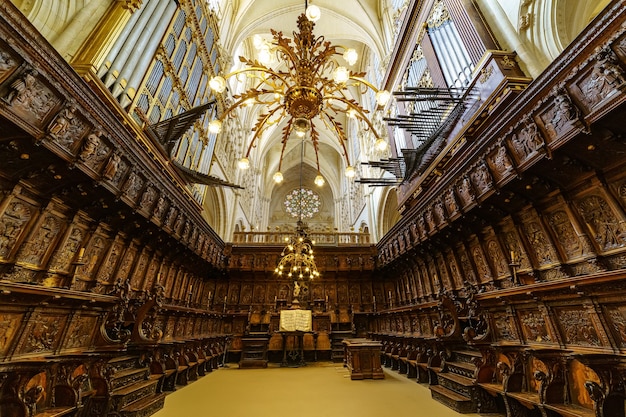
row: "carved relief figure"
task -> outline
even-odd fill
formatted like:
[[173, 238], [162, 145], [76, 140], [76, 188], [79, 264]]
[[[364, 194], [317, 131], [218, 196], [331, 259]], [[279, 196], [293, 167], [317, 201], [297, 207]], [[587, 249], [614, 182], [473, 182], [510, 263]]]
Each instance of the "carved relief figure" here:
[[56, 236], [59, 229], [57, 220], [51, 215], [45, 217], [44, 221], [42, 223], [40, 228], [23, 248], [20, 257], [24, 261], [36, 265], [40, 264], [44, 255], [49, 248], [51, 243]]
[[550, 223], [558, 238], [563, 248], [569, 257], [583, 254], [582, 253], [581, 242], [574, 229], [567, 215], [564, 211], [558, 211], [551, 214], [549, 219]]
[[72, 122], [75, 117], [75, 107], [70, 106], [64, 108], [57, 116], [50, 125], [48, 129], [48, 133], [54, 136], [61, 136], [66, 134]]
[[504, 258], [500, 249], [495, 241], [490, 241], [487, 246], [488, 252], [493, 264], [496, 269], [496, 275], [500, 277], [506, 275], [508, 272], [508, 266], [506, 261]]
[[610, 321], [613, 327], [614, 333], [619, 341], [621, 347], [626, 347], [626, 315], [622, 308], [616, 307], [608, 310]]
[[108, 180], [112, 180], [115, 176], [118, 170], [121, 158], [118, 153], [113, 153], [110, 157], [104, 170], [103, 174], [103, 178]]
[[433, 232], [432, 231], [436, 230], [436, 226], [435, 221], [432, 210], [430, 207], [429, 209], [427, 209], [424, 216], [429, 228], [429, 231]]
[[474, 270], [469, 259], [469, 258], [464, 250], [460, 252], [460, 257], [461, 267], [463, 272], [467, 279], [470, 283], [476, 284], [477, 282], [474, 272]]
[[463, 206], [465, 206], [470, 203], [473, 199], [473, 195], [472, 195], [470, 179], [467, 176], [463, 178], [458, 188], [459, 194], [459, 195], [463, 204]]
[[553, 263], [557, 258], [555, 253], [545, 234], [537, 222], [533, 221], [523, 225], [530, 244], [534, 250], [538, 260], [541, 265]]
[[620, 223], [611, 209], [605, 200], [599, 196], [594, 195], [586, 198], [580, 201], [577, 206], [592, 235], [602, 248], [606, 250], [626, 245], [626, 228], [623, 223]]
[[539, 148], [543, 142], [538, 132], [536, 124], [527, 117], [525, 117], [525, 122], [526, 126], [521, 129], [517, 134], [513, 135], [512, 143], [520, 159], [524, 159]]
[[83, 239], [83, 233], [80, 228], [74, 227], [69, 234], [69, 236], [62, 249], [55, 255], [51, 264], [51, 270], [63, 271], [67, 271], [72, 260], [80, 250], [80, 245]]
[[546, 125], [552, 137], [558, 136], [561, 132], [565, 130], [565, 127], [569, 125], [571, 121], [577, 118], [579, 113], [577, 108], [572, 104], [570, 97], [561, 90], [555, 97], [552, 114], [547, 121]]
[[566, 343], [583, 345], [600, 346], [601, 343], [594, 326], [587, 312], [583, 310], [563, 310], [558, 313], [558, 318], [565, 335]]
[[511, 324], [509, 318], [506, 313], [495, 313], [494, 316], [494, 321], [497, 334], [499, 339], [507, 341], [513, 341], [517, 340], [517, 335], [514, 328]]
[[144, 192], [140, 205], [142, 209], [149, 210], [152, 208], [152, 205], [156, 197], [156, 192], [154, 188], [150, 187]]
[[37, 82], [38, 71], [33, 70], [27, 72], [20, 78], [14, 81], [11, 85], [11, 89], [4, 100], [9, 104], [13, 106], [18, 106], [33, 113], [36, 117], [41, 118], [54, 106], [54, 97], [50, 92]]
[[33, 99], [35, 94], [36, 76], [38, 75], [37, 71], [32, 71], [24, 73], [24, 75], [11, 83], [11, 89], [5, 99], [8, 104], [13, 105], [17, 103], [21, 104], [25, 108], [29, 108]]
[[139, 176], [133, 171], [129, 176], [128, 180], [127, 180], [123, 190], [128, 196], [132, 200], [136, 199], [137, 195], [143, 184], [143, 182]]
[[445, 204], [448, 214], [451, 215], [455, 214], [457, 212], [458, 208], [456, 201], [455, 194], [453, 189], [451, 189], [446, 192], [445, 197]]
[[435, 203], [434, 208], [438, 223], [442, 223], [444, 222], [446, 217], [442, 201], [440, 200], [439, 200]]
[[89, 160], [91, 158], [95, 155], [97, 149], [100, 144], [100, 135], [103, 133], [99, 130], [95, 130], [87, 136], [85, 141], [82, 146], [81, 151], [78, 156], [80, 160], [85, 161]]
[[472, 174], [472, 177], [477, 190], [481, 193], [483, 193], [489, 190], [492, 184], [491, 176], [487, 168], [484, 164], [480, 164], [475, 170]]
[[538, 342], [550, 342], [551, 338], [548, 333], [546, 327], [545, 320], [539, 312], [527, 312], [521, 316], [522, 327], [524, 335], [527, 341]]
[[473, 257], [481, 282], [483, 282], [491, 278], [491, 273], [489, 268], [483, 256], [482, 252], [478, 246], [473, 249]]
[[4, 51], [0, 51], [0, 75], [2, 75], [7, 72], [11, 69], [15, 67], [17, 63], [15, 61], [8, 53]]
[[53, 349], [56, 344], [56, 340], [59, 333], [61, 323], [54, 317], [47, 317], [43, 318], [40, 316], [36, 318], [30, 331], [24, 349], [26, 353], [35, 352], [48, 351]]
[[597, 57], [589, 78], [583, 83], [582, 90], [589, 102], [591, 108], [612, 94], [625, 82], [624, 73], [619, 65], [613, 52], [608, 46], [597, 51]]
[[30, 219], [30, 211], [22, 202], [15, 202], [9, 205], [9, 206], [0, 220], [0, 257], [5, 258], [9, 254], [21, 232], [25, 223]]
[[492, 161], [494, 165], [497, 172], [502, 176], [507, 172], [512, 169], [512, 164], [507, 154], [506, 146], [500, 146], [497, 151], [495, 155], [493, 156]]

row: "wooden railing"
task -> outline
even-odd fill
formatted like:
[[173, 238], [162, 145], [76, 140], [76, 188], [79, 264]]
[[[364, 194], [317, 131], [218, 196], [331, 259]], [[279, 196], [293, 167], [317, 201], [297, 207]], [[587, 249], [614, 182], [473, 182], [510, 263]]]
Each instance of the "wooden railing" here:
[[[369, 233], [359, 233], [317, 232], [309, 233], [309, 237], [313, 240], [316, 246], [368, 246], [373, 243]], [[234, 232], [233, 237], [233, 244], [246, 245], [284, 245], [287, 239], [293, 235], [293, 232]]]

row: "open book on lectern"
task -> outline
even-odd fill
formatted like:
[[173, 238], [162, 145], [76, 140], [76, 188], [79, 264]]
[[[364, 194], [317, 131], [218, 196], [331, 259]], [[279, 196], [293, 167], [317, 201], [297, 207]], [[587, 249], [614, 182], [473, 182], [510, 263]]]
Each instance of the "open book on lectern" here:
[[282, 310], [280, 313], [279, 331], [283, 332], [298, 331], [308, 332], [312, 331], [312, 310]]

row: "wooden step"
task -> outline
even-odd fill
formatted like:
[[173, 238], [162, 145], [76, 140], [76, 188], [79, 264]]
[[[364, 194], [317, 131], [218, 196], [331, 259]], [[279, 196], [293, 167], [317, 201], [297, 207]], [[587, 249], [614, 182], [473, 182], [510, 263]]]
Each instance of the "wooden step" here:
[[438, 401], [460, 413], [474, 413], [477, 411], [475, 406], [471, 399], [453, 391], [440, 385], [431, 385], [430, 388], [432, 398]]
[[138, 382], [128, 386], [115, 390], [112, 394], [114, 409], [119, 411], [130, 404], [143, 398], [155, 394], [158, 381], [150, 379], [145, 381]]
[[117, 372], [112, 376], [111, 381], [111, 386], [113, 390], [141, 381], [146, 380], [149, 375], [149, 368], [128, 368]]
[[593, 409], [586, 408], [575, 404], [545, 404], [544, 407], [551, 410], [558, 412], [561, 416], [566, 417], [595, 417], [595, 413]]
[[130, 404], [121, 410], [120, 414], [125, 417], [136, 417], [149, 416], [163, 408], [166, 394], [162, 393], [158, 393], [141, 399]]
[[438, 372], [438, 378], [443, 378], [452, 381], [457, 384], [465, 387], [470, 386], [474, 386], [475, 384], [474, 380], [465, 376], [450, 372]]
[[137, 366], [137, 362], [138, 358], [135, 356], [120, 356], [122, 357], [117, 357], [110, 359], [107, 363], [111, 366], [115, 368], [119, 372], [125, 369], [134, 368]]
[[52, 407], [43, 410], [34, 414], [34, 417], [59, 417], [68, 415], [72, 414], [76, 411], [76, 407]]

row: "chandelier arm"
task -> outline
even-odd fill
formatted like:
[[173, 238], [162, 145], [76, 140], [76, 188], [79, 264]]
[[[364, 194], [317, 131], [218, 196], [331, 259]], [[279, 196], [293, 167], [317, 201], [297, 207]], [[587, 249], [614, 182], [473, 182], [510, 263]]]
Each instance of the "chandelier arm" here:
[[[328, 66], [330, 68], [339, 66], [339, 64], [334, 58], [332, 59], [330, 58], [334, 55], [340, 55], [336, 50], [335, 46], [327, 46], [324, 50], [317, 55], [314, 61], [316, 65], [313, 67], [312, 72], [319, 74], [324, 71], [321, 71]], [[323, 36], [321, 36], [317, 39], [321, 39], [323, 42]], [[321, 76], [318, 78], [322, 78]]]
[[[252, 65], [247, 67], [236, 70], [222, 76], [224, 79], [228, 79], [234, 76], [244, 73], [249, 72], [260, 71], [271, 75], [279, 79], [286, 85], [288, 85], [287, 80], [278, 72], [274, 71], [267, 67], [261, 66]], [[247, 64], [250, 61], [246, 61]]]
[[381, 139], [380, 135], [377, 132], [369, 119], [365, 114], [362, 108], [359, 106], [354, 105], [351, 101], [345, 98], [334, 96], [327, 96], [323, 99], [327, 101], [332, 100], [336, 100], [340, 101], [344, 103], [349, 107], [353, 109], [358, 113], [360, 117], [368, 126], [374, 135], [376, 139]]
[[351, 80], [353, 80], [363, 84], [372, 90], [376, 93], [378, 93], [380, 90], [368, 81], [361, 77], [353, 76], [352, 75], [348, 78]]
[[[284, 45], [280, 43], [275, 43], [274, 46], [275, 52], [287, 57], [290, 62], [291, 66], [291, 67], [295, 67], [295, 63], [298, 61], [294, 51], [288, 48]], [[285, 38], [280, 38], [283, 39], [287, 39]]]
[[313, 145], [316, 158], [316, 165], [318, 173], [322, 171], [320, 171], [319, 156], [319, 134], [315, 128], [315, 127], [311, 122], [311, 141]]
[[264, 130], [263, 126], [264, 127], [270, 117], [274, 115], [278, 110], [282, 108], [280, 106], [273, 109], [264, 117], [257, 122], [257, 128], [248, 148], [245, 155], [247, 159], [248, 158], [252, 148], [259, 136]]
[[278, 171], [281, 171], [284, 154], [289, 137], [289, 133], [291, 130], [290, 125], [291, 127], [291, 120], [290, 120], [287, 127], [284, 130], [282, 142], [281, 153], [279, 161], [279, 164]]
[[351, 166], [346, 146], [345, 147], [346, 136], [343, 130], [333, 118], [325, 112], [322, 114], [327, 118], [331, 125], [334, 129], [339, 137], [339, 142], [343, 150], [344, 156], [346, 160], [347, 166]]
[[[256, 98], [261, 95], [268, 92], [263, 90], [252, 91], [248, 90], [242, 94], [241, 98], [234, 103], [223, 112], [221, 116], [217, 120], [224, 121], [227, 116], [235, 109], [241, 106], [242, 103], [251, 98]], [[259, 104], [263, 104], [260, 101]]]

